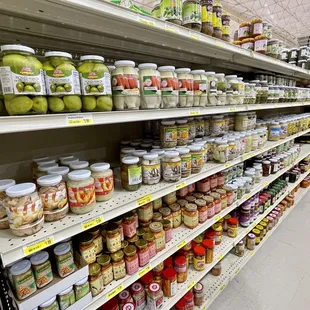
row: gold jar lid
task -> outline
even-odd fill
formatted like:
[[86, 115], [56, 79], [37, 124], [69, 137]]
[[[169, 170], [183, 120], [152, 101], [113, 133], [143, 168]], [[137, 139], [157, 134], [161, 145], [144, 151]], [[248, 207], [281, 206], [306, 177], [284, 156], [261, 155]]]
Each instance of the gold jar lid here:
[[257, 226], [255, 228], [261, 231], [264, 229], [263, 226], [259, 225], [255, 225]]
[[207, 203], [204, 199], [196, 199], [195, 204], [199, 207], [205, 207]]
[[134, 244], [138, 239], [139, 241], [139, 237], [136, 235], [132, 236], [134, 237], [128, 238], [127, 237], [127, 242], [128, 240], [129, 244]]
[[195, 242], [199, 244], [202, 243], [203, 239], [204, 239], [202, 235], [200, 235], [195, 238], [194, 239]]
[[111, 258], [109, 255], [104, 254], [100, 256], [97, 259], [97, 263], [98, 263], [102, 266], [106, 266], [110, 264]]
[[254, 234], [259, 236], [260, 234], [260, 230], [254, 228], [252, 231], [253, 234], [254, 232]]
[[133, 220], [135, 215], [133, 211], [129, 212], [124, 215], [124, 220], [130, 221]]
[[185, 199], [181, 199], [177, 200], [177, 202], [181, 207], [185, 207], [188, 203], [189, 202]]
[[91, 244], [93, 240], [93, 236], [87, 232], [88, 233], [84, 233], [79, 237], [80, 241], [80, 244], [83, 245], [89, 245]]
[[138, 228], [137, 231], [137, 236], [140, 238], [142, 238], [145, 233], [145, 230], [142, 228]]
[[220, 194], [216, 192], [211, 192], [210, 195], [211, 196], [215, 199], [220, 199]]
[[222, 189], [216, 189], [216, 192], [220, 194], [221, 195], [226, 195], [226, 190]]
[[196, 197], [194, 196], [188, 196], [184, 198], [190, 203], [194, 203], [196, 199]]
[[122, 250], [120, 250], [115, 253], [111, 254], [111, 257], [114, 262], [118, 262], [122, 260], [124, 256], [124, 254]]
[[180, 206], [178, 203], [174, 203], [168, 207], [170, 208], [172, 212], [176, 212], [180, 210], [181, 207]]
[[154, 222], [149, 225], [149, 226], [152, 232], [155, 233], [153, 232], [157, 233], [162, 231], [163, 230], [163, 226], [162, 223], [158, 222]]
[[262, 221], [258, 224], [260, 225], [264, 228], [266, 228], [267, 227], [267, 223]]
[[150, 242], [154, 240], [155, 238], [153, 233], [152, 232], [148, 232], [143, 235], [143, 239], [147, 241], [148, 242]]
[[126, 256], [134, 256], [136, 253], [136, 247], [133, 245], [128, 245], [125, 249], [124, 247], [124, 252]]
[[101, 270], [101, 266], [97, 263], [93, 263], [89, 265], [89, 275], [91, 276], [95, 276], [99, 274]]
[[122, 242], [121, 240], [121, 248], [123, 249], [129, 245], [129, 242], [127, 240], [123, 240]]
[[171, 213], [171, 212], [170, 208], [167, 207], [163, 207], [159, 209], [159, 212], [163, 215], [161, 216], [166, 217], [170, 215]]
[[140, 250], [143, 249], [144, 249], [148, 247], [148, 244], [146, 240], [140, 239], [139, 240], [135, 242], [136, 248], [137, 246]]
[[157, 212], [154, 212], [153, 215], [153, 221], [156, 222], [161, 222], [163, 218], [161, 213]]
[[197, 205], [193, 203], [189, 203], [189, 204], [185, 206], [185, 209], [190, 212], [194, 212], [197, 211]]
[[229, 215], [225, 215], [224, 218], [224, 220], [227, 220], [231, 218], [231, 215], [227, 214]]
[[212, 225], [212, 229], [215, 231], [219, 232], [222, 231], [222, 224], [220, 223], [216, 223]]
[[193, 196], [198, 199], [202, 199], [204, 195], [205, 194], [199, 193], [193, 193]]
[[208, 203], [214, 202], [214, 198], [208, 195], [206, 196], [204, 196], [203, 199]]

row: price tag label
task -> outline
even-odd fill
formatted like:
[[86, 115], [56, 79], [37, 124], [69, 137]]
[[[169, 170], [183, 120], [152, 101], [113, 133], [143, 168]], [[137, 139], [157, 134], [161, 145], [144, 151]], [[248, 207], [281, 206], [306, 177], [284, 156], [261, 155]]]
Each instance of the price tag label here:
[[200, 115], [200, 110], [198, 109], [192, 109], [189, 111], [189, 115], [192, 116], [196, 116]]
[[190, 33], [189, 36], [191, 38], [195, 40], [201, 41], [201, 36], [194, 33]]
[[254, 251], [250, 253], [250, 255], [251, 257], [255, 255], [255, 251]]
[[259, 105], [257, 105], [255, 106], [256, 110], [260, 110], [261, 108], [261, 106]]
[[50, 237], [36, 242], [23, 248], [24, 255], [27, 256], [33, 254], [46, 248], [54, 244], [55, 243], [54, 238], [53, 236]]
[[251, 196], [250, 195], [246, 195], [245, 198], [247, 200], [251, 198]]
[[121, 284], [121, 285], [114, 289], [114, 290], [107, 294], [107, 301], [111, 299], [117, 295], [123, 290], [124, 290], [125, 286], [124, 288], [124, 284]]
[[222, 285], [220, 289], [222, 291], [225, 289], [226, 285]]
[[66, 122], [67, 126], [76, 126], [91, 125], [94, 123], [92, 114], [74, 114], [72, 115], [67, 115], [66, 118]]
[[176, 185], [176, 190], [178, 190], [188, 185], [187, 184], [186, 182], [183, 182]]
[[221, 216], [216, 216], [214, 219], [215, 222], [219, 221], [221, 218]]
[[235, 272], [235, 276], [236, 275], [239, 273], [240, 269], [239, 267]]
[[231, 107], [229, 110], [229, 112], [235, 112], [237, 110], [236, 107]]
[[187, 287], [187, 291], [191, 290], [194, 286], [195, 285], [195, 281], [192, 281], [190, 285]]
[[146, 267], [138, 273], [138, 277], [140, 278], [150, 271], [152, 269], [150, 265], [149, 265]]
[[269, 182], [264, 182], [264, 187], [267, 187], [269, 184]]
[[224, 44], [220, 42], [216, 42], [216, 46], [221, 47], [219, 48], [224, 48]]
[[243, 161], [245, 161], [252, 157], [254, 155], [251, 153], [245, 156], [243, 156]]
[[218, 256], [218, 261], [222, 260], [224, 256], [223, 254], [222, 254]]
[[225, 163], [225, 168], [228, 168], [232, 166], [232, 164], [231, 163], [227, 163], [226, 165]]
[[103, 216], [98, 216], [100, 217], [96, 217], [96, 218], [89, 221], [85, 222], [81, 224], [83, 232], [84, 231], [94, 227], [104, 223], [104, 219]]
[[152, 194], [148, 194], [150, 195], [147, 195], [138, 199], [137, 202], [137, 203], [139, 207], [144, 205], [152, 201], [153, 200], [152, 198]]
[[146, 25], [153, 27], [155, 27], [155, 21], [146, 17], [138, 16], [137, 19], [137, 21]]
[[170, 25], [166, 24], [165, 26], [165, 30], [171, 32], [179, 34], [180, 32], [180, 31], [177, 27]]
[[187, 244], [187, 240], [184, 240], [176, 246], [177, 249], [181, 249], [183, 247]]

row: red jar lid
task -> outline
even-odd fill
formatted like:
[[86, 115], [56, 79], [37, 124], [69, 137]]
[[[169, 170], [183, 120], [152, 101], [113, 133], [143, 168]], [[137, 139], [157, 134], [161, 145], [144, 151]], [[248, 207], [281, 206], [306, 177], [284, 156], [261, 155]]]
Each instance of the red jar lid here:
[[120, 292], [118, 296], [121, 302], [123, 303], [130, 298], [130, 295], [129, 291], [125, 289], [126, 290], [122, 290], [124, 291]]
[[174, 259], [174, 263], [176, 266], [180, 266], [186, 264], [186, 257], [184, 256], [178, 256]]
[[205, 238], [208, 239], [214, 239], [215, 237], [215, 232], [214, 231], [210, 231], [205, 233]]
[[143, 287], [141, 283], [137, 282], [135, 283], [131, 286], [131, 289], [133, 294], [137, 294], [141, 292], [143, 289]]
[[201, 246], [196, 246], [193, 250], [195, 255], [200, 256], [204, 256], [205, 254], [205, 249]]
[[125, 303], [122, 307], [122, 310], [135, 310], [136, 308], [135, 304], [131, 302], [127, 302], [129, 303]]
[[118, 309], [118, 301], [116, 297], [113, 298], [108, 301], [103, 305], [100, 308], [100, 310], [113, 310]]
[[231, 219], [227, 219], [229, 220], [227, 221], [229, 225], [238, 225], [238, 219], [236, 218], [229, 218]]
[[188, 251], [181, 249], [176, 253], [183, 256], [184, 256], [188, 255]]
[[191, 249], [193, 249], [199, 244], [197, 243], [196, 243], [193, 239], [191, 242]]
[[154, 294], [160, 291], [160, 287], [158, 283], [153, 282], [153, 284], [152, 282], [149, 286], [149, 292], [152, 294]]
[[175, 305], [175, 308], [178, 310], [186, 310], [186, 300], [185, 302], [184, 298], [180, 299]]
[[214, 241], [210, 239], [206, 239], [204, 240], [203, 240], [202, 244], [204, 248], [209, 249], [210, 249], [214, 248]]
[[173, 280], [176, 276], [176, 271], [172, 268], [167, 268], [169, 269], [165, 269], [163, 272], [163, 275], [166, 279], [171, 280]]
[[192, 301], [194, 297], [194, 294], [190, 291], [188, 292], [183, 296], [185, 297], [183, 297], [187, 304], [188, 303], [192, 302]]
[[170, 257], [165, 260], [164, 261], [164, 268], [171, 268], [173, 266], [173, 262], [171, 257]]
[[153, 283], [153, 278], [154, 276], [152, 271], [149, 272], [143, 276], [142, 276], [140, 280], [141, 280], [144, 285], [149, 285], [152, 281]]

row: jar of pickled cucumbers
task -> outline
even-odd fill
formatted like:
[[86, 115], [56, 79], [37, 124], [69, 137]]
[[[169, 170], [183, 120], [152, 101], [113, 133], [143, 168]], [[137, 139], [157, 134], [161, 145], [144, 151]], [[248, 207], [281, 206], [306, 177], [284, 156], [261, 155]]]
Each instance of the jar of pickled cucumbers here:
[[135, 191], [137, 190], [141, 187], [142, 183], [142, 168], [138, 157], [134, 157], [128, 156], [129, 157], [125, 157], [122, 159], [121, 172], [121, 177], [122, 185], [125, 190], [131, 191]]

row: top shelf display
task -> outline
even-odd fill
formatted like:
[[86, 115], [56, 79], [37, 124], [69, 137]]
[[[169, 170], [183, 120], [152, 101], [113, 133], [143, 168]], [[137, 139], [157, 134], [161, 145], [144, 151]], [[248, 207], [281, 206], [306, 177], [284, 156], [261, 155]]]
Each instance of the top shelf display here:
[[32, 1], [28, 0], [24, 1], [21, 7], [19, 0], [1, 0], [0, 23], [3, 33], [2, 40], [8, 42], [14, 41], [32, 46], [43, 47], [49, 49], [53, 49], [75, 51], [79, 53], [105, 54], [117, 58], [124, 58], [143, 61], [150, 61], [165, 64], [173, 62], [180, 67], [190, 64], [199, 64], [207, 66], [211, 65], [226, 68], [233, 68], [242, 71], [249, 71], [255, 69], [270, 71], [291, 76], [303, 80], [310, 80], [310, 75], [309, 71], [254, 52], [249, 51], [225, 42], [185, 28], [147, 16], [107, 2], [98, 0], [53, 0], [49, 1], [39, 0]]

